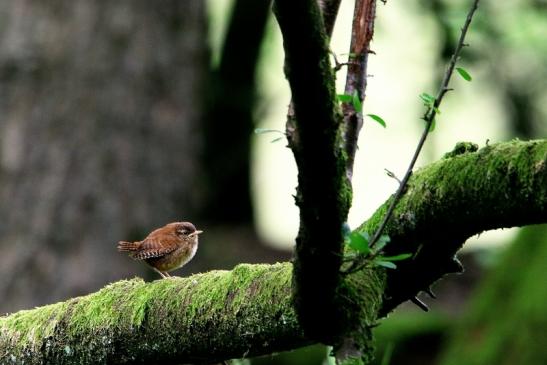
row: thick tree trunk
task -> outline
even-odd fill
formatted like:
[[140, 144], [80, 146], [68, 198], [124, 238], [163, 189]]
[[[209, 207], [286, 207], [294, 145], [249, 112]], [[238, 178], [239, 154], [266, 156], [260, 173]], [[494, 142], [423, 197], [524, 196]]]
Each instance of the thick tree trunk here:
[[203, 143], [196, 124], [200, 117], [202, 78], [208, 64], [206, 48], [204, 3], [198, 0], [184, 1], [166, 0], [158, 1], [27, 1], [12, 0], [0, 3], [2, 26], [0, 33], [0, 186], [0, 312], [37, 305], [86, 292], [116, 278], [137, 271], [137, 266], [114, 250], [118, 239], [139, 239], [152, 228], [174, 220], [191, 219], [196, 206], [193, 201], [198, 155]]
[[203, 168], [207, 190], [203, 210], [203, 216], [209, 223], [243, 226], [252, 226], [253, 216], [250, 188], [250, 171], [251, 139], [255, 125], [255, 107], [257, 99], [257, 91], [256, 78], [258, 62], [268, 19], [270, 14], [271, 0], [238, 0], [234, 2], [231, 18], [221, 53], [220, 64], [212, 73], [208, 88], [208, 103], [205, 109], [206, 113], [203, 128], [207, 147], [204, 151]]

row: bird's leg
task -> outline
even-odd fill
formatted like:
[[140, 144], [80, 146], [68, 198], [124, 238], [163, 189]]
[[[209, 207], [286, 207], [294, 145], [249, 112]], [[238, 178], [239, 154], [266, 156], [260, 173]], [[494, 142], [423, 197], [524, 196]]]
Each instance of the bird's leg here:
[[168, 273], [166, 272], [163, 273], [166, 275], [166, 278], [171, 279], [175, 279], [176, 277], [177, 276], [172, 276]]
[[152, 267], [156, 272], [160, 274], [162, 278], [166, 278], [167, 276], [163, 272], [159, 270], [154, 267]]

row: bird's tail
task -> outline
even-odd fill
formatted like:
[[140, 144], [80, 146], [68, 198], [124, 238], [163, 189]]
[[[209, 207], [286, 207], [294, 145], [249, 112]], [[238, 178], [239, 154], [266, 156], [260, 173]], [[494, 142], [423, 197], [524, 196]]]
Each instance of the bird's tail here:
[[119, 252], [130, 252], [137, 251], [139, 247], [140, 243], [139, 242], [135, 242], [119, 241], [118, 244], [117, 248]]

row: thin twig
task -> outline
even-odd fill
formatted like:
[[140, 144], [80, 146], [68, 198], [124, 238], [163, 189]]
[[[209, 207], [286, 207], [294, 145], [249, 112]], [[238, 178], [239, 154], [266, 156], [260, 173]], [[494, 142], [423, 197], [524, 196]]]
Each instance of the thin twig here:
[[[364, 100], [367, 83], [367, 70], [368, 56], [370, 52], [370, 44], [373, 37], [376, 6], [376, 0], [356, 0], [355, 4], [353, 20], [351, 40], [345, 91], [345, 95], [357, 95], [362, 104]], [[357, 149], [358, 136], [363, 124], [363, 117], [362, 112], [355, 110], [352, 103], [345, 103], [342, 105], [344, 117], [344, 148], [348, 157], [346, 165], [346, 173], [349, 180], [351, 181], [353, 173], [353, 168], [355, 156]]]
[[[422, 149], [443, 98], [449, 90], [448, 86], [460, 53], [462, 49], [466, 45], [464, 41], [469, 27], [480, 0], [474, 0], [470, 9], [463, 27], [461, 31], [460, 37], [447, 69], [445, 73], [439, 90], [433, 105], [428, 108], [423, 118], [425, 121], [425, 127], [411, 161], [406, 172], [384, 217], [378, 228], [369, 242], [369, 245], [372, 249], [381, 236], [387, 224], [391, 218], [394, 210], [404, 192], [412, 172], [417, 159]], [[363, 258], [355, 262], [344, 272], [348, 273], [357, 271], [363, 268], [365, 264]]]
[[400, 184], [402, 184], [402, 182], [393, 172], [389, 170], [384, 168], [385, 173], [386, 171], [387, 176], [394, 179]]

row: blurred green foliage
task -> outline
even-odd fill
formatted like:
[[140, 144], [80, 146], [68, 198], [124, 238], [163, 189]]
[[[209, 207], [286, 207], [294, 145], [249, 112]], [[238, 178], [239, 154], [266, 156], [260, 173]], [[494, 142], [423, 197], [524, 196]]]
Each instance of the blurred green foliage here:
[[515, 364], [530, 365], [547, 363], [547, 233], [547, 225], [525, 227], [521, 230], [515, 242], [506, 249], [499, 261], [476, 290], [468, 311], [459, 323], [444, 353], [440, 364], [445, 365], [459, 364], [476, 365], [488, 365], [492, 364], [505, 365]]

